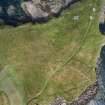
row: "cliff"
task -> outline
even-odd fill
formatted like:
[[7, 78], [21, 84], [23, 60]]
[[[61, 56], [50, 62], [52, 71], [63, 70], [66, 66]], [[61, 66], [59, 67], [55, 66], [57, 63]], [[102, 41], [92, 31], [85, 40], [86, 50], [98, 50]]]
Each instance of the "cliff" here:
[[1, 22], [5, 22], [7, 24], [14, 25], [14, 26], [22, 24], [27, 22], [31, 22], [30, 21], [35, 23], [36, 22], [43, 22], [47, 21], [54, 16], [58, 16], [63, 9], [64, 9], [71, 4], [77, 1], [80, 1], [78, 0], [26, 0], [28, 1], [22, 0], [0, 0], [0, 20]]

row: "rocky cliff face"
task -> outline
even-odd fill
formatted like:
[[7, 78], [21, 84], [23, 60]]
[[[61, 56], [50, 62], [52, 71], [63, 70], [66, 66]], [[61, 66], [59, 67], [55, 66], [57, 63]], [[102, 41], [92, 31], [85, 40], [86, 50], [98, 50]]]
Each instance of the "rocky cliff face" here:
[[31, 21], [34, 22], [38, 22], [49, 21], [47, 20], [53, 16], [55, 16], [59, 15], [59, 14], [62, 10], [63, 9], [74, 2], [78, 1], [80, 0], [0, 0], [0, 21], [3, 22], [3, 21], [8, 24], [13, 25], [17, 25], [27, 22]]

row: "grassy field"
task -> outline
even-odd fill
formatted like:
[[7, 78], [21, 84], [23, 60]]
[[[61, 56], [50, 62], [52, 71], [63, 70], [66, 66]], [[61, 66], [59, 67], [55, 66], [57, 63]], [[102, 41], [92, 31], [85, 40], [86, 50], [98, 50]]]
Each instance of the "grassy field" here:
[[[104, 40], [99, 32], [98, 27], [99, 11], [101, 3], [99, 0], [84, 0], [84, 1], [76, 3], [69, 8], [64, 11], [59, 18], [55, 18], [47, 23], [43, 24], [38, 24], [34, 25], [30, 24], [26, 24], [15, 28], [6, 27], [0, 29], [0, 69], [3, 70], [6, 66], [10, 71], [12, 70], [16, 72], [11, 72], [15, 79], [15, 75], [19, 78], [14, 80], [17, 84], [16, 86], [24, 88], [24, 95], [26, 101], [35, 96], [37, 97], [36, 101], [41, 105], [47, 105], [53, 99], [58, 96], [64, 97], [66, 100], [70, 101], [79, 95], [87, 86], [95, 81], [95, 70], [94, 70], [96, 63], [97, 55], [98, 57], [100, 47]], [[73, 16], [80, 16], [79, 20], [73, 20]], [[93, 12], [93, 8], [96, 8], [96, 12]], [[92, 20], [90, 20], [90, 16], [94, 16]]]

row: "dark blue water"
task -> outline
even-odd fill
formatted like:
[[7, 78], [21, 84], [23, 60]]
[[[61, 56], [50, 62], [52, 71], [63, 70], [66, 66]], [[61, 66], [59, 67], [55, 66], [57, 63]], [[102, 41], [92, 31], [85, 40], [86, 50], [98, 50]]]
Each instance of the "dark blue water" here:
[[[15, 26], [22, 24], [28, 21], [30, 21], [30, 19], [24, 12], [21, 7], [21, 4], [22, 0], [0, 0], [0, 8], [1, 6], [3, 10], [4, 11], [0, 12], [0, 19], [1, 19], [7, 24]], [[7, 8], [11, 5], [13, 5], [16, 9], [16, 13], [14, 15], [10, 16], [8, 15], [7, 10]]]
[[105, 21], [104, 23], [100, 23], [99, 25], [99, 29], [101, 33], [101, 34], [105, 35]]
[[[102, 87], [103, 87], [103, 92], [105, 95], [105, 45], [104, 45], [101, 50], [100, 55], [100, 62], [98, 66], [99, 73], [98, 76], [99, 74], [98, 78], [97, 78], [101, 88]], [[102, 85], [103, 86], [101, 86], [101, 85]]]

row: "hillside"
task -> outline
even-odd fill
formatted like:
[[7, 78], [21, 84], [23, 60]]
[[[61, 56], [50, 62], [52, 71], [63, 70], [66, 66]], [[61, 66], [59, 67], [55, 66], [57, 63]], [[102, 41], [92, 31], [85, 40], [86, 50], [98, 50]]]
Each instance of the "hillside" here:
[[[101, 35], [98, 28], [99, 14], [100, 7], [102, 2], [98, 0], [84, 0], [74, 4], [70, 7], [62, 12], [60, 17], [56, 18], [56, 17], [47, 23], [41, 24], [35, 23], [37, 24], [28, 23], [14, 28], [10, 26], [2, 26], [0, 29], [0, 68], [1, 72], [4, 71], [2, 75], [4, 75], [0, 79], [0, 85], [1, 91], [4, 90], [1, 88], [7, 87], [8, 83], [14, 86], [12, 91], [10, 88], [5, 88], [4, 91], [5, 92], [13, 91], [18, 90], [13, 95], [22, 98], [25, 105], [32, 97], [36, 97], [35, 104], [36, 102], [40, 105], [47, 105], [54, 99], [59, 96], [64, 98], [69, 101], [73, 100], [76, 97], [80, 95], [85, 88], [94, 82], [96, 77], [94, 67], [95, 69], [97, 56], [99, 53], [100, 47], [102, 43], [103, 43], [105, 39]], [[1, 92], [0, 101], [3, 105], [7, 102], [6, 99], [6, 95], [2, 100], [2, 92]], [[33, 102], [30, 104], [34, 105]], [[19, 104], [14, 104], [17, 105]]]

